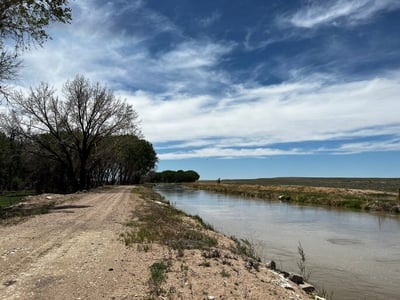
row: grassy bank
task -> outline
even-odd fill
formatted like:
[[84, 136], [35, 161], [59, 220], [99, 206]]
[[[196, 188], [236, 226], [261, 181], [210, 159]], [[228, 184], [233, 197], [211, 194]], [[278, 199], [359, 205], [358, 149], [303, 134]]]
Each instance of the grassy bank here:
[[228, 237], [215, 231], [198, 216], [191, 216], [175, 208], [159, 194], [144, 186], [134, 187], [132, 192], [135, 203], [125, 231], [120, 234], [121, 241], [142, 260], [142, 264], [148, 271], [142, 273], [148, 286], [148, 295], [144, 299], [152, 300], [161, 299], [261, 299], [265, 300], [282, 299], [312, 299], [301, 287], [279, 273], [270, 270], [271, 266], [261, 262], [257, 257], [253, 247], [248, 241]]
[[252, 184], [241, 184], [237, 181], [227, 181], [229, 183], [199, 182], [187, 185], [193, 188], [247, 197], [271, 200], [278, 200], [285, 201], [289, 203], [309, 205], [327, 206], [334, 207], [370, 211], [379, 211], [395, 213], [400, 213], [400, 208], [397, 193], [381, 191], [363, 190], [344, 188], [318, 187], [291, 185], [262, 185], [254, 183]]
[[133, 192], [140, 194], [141, 198], [149, 200], [137, 210], [133, 219], [126, 224], [133, 229], [123, 234], [122, 237], [126, 245], [137, 243], [141, 244], [144, 249], [150, 247], [152, 243], [159, 243], [170, 247], [175, 250], [182, 251], [186, 249], [208, 249], [217, 245], [217, 240], [211, 236], [207, 230], [212, 230], [211, 226], [204, 223], [200, 217], [196, 216], [187, 216], [186, 214], [170, 205], [163, 197], [149, 188], [143, 186], [136, 188]]
[[398, 193], [400, 186], [400, 178], [332, 178], [310, 177], [279, 177], [275, 178], [244, 179], [226, 180], [222, 182], [240, 185], [244, 184], [249, 185], [276, 186], [297, 186], [320, 187], [325, 187], [347, 189], [351, 189], [370, 190], [393, 193]]
[[35, 193], [32, 191], [19, 191], [17, 192], [8, 192], [2, 195], [0, 195], [0, 209], [3, 208], [5, 208], [13, 205], [19, 202], [24, 198], [27, 196], [32, 195]]

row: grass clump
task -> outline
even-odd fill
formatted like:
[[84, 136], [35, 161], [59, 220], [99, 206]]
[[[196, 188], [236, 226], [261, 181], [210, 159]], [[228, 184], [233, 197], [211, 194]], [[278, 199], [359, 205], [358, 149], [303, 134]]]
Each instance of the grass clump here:
[[300, 273], [304, 279], [304, 280], [308, 281], [311, 275], [311, 272], [307, 270], [306, 263], [306, 256], [302, 245], [299, 241], [298, 248], [298, 253], [300, 257], [299, 261], [297, 263]]
[[214, 229], [212, 225], [208, 223], [207, 223], [198, 215], [193, 215], [195, 216], [190, 216], [194, 219], [199, 222], [200, 225], [204, 228], [208, 230], [214, 231]]
[[239, 239], [233, 236], [231, 236], [231, 238], [235, 243], [236, 248], [232, 250], [236, 253], [243, 256], [248, 257], [253, 259], [258, 260], [259, 258], [256, 253], [255, 249], [251, 242], [250, 242], [246, 239]]
[[220, 274], [221, 274], [221, 276], [225, 278], [229, 278], [231, 275], [229, 272], [224, 269], [223, 269]]
[[211, 265], [209, 261], [204, 260], [204, 261], [199, 264], [199, 266], [206, 267], [210, 267]]
[[162, 196], [148, 188], [142, 186], [133, 190], [133, 192], [138, 193], [146, 202], [139, 209], [134, 212], [135, 216], [135, 221], [128, 222], [129, 226], [132, 230], [122, 235], [122, 237], [126, 245], [134, 243], [153, 243], [155, 242], [166, 245], [183, 253], [183, 249], [208, 249], [217, 245], [217, 240], [205, 232], [210, 226], [206, 225], [200, 217], [192, 217], [199, 223], [200, 229], [187, 220], [188, 216], [183, 212], [168, 204]]
[[164, 293], [164, 292], [161, 288], [161, 284], [165, 281], [166, 277], [166, 273], [168, 269], [168, 265], [163, 262], [156, 262], [150, 266], [150, 277], [148, 282], [150, 286], [151, 290], [151, 293], [157, 296], [158, 296]]

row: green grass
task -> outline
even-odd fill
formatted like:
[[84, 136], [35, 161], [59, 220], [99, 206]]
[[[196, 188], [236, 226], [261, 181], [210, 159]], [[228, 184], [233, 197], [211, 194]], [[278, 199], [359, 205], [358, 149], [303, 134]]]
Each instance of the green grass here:
[[[191, 217], [196, 221], [197, 226], [184, 219], [190, 217], [183, 212], [170, 205], [157, 193], [146, 187], [142, 187], [133, 189], [133, 193], [138, 193], [147, 202], [134, 212], [135, 221], [131, 220], [126, 224], [132, 229], [120, 236], [127, 246], [133, 243], [145, 243], [149, 244], [155, 242], [166, 245], [176, 250], [181, 251], [185, 249], [208, 249], [217, 245], [217, 240], [206, 233], [211, 227], [203, 222], [200, 217]], [[156, 202], [162, 202], [162, 204]]]
[[23, 198], [30, 195], [34, 195], [34, 192], [30, 191], [21, 191], [17, 192], [10, 192], [4, 195], [0, 196], [0, 225], [14, 224], [19, 222], [23, 220], [27, 217], [35, 215], [48, 213], [54, 204], [50, 203], [43, 204], [30, 207], [14, 207], [13, 205], [21, 202]]
[[168, 268], [168, 266], [163, 262], [159, 262], [152, 264], [150, 267], [150, 281], [154, 284], [161, 284], [165, 279], [165, 274]]
[[30, 195], [34, 195], [34, 192], [30, 191], [21, 191], [19, 192], [9, 192], [3, 195], [0, 195], [0, 208], [5, 208], [13, 205], [19, 202], [25, 197]]
[[156, 262], [150, 266], [150, 277], [148, 282], [151, 289], [151, 294], [158, 296], [162, 294], [164, 292], [161, 288], [161, 284], [165, 281], [166, 277], [166, 273], [168, 269], [168, 265], [163, 262]]

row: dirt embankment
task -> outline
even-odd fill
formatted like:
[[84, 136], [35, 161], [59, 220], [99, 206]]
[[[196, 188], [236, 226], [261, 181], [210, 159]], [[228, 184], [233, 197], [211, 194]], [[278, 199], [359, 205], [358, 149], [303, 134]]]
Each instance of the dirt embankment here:
[[[63, 199], [53, 204], [48, 213], [34, 216], [14, 225], [1, 225], [0, 230], [0, 299], [248, 299], [308, 299], [309, 297], [294, 284], [261, 265], [257, 267], [250, 266], [245, 258], [232, 250], [236, 243], [222, 235], [197, 226], [198, 222], [191, 219], [187, 222], [197, 229], [186, 238], [204, 236], [193, 233], [200, 231], [216, 240], [217, 244], [208, 250], [198, 249], [175, 248], [163, 243], [131, 240], [126, 244], [126, 233], [140, 232], [136, 226], [150, 212], [143, 209], [148, 201], [131, 192], [132, 187], [119, 187], [114, 189], [100, 190]], [[166, 207], [163, 203], [155, 202], [152, 204]]]

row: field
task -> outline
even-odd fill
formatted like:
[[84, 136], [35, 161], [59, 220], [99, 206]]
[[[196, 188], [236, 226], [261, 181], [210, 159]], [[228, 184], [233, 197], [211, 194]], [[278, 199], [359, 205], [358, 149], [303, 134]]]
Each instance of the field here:
[[251, 197], [269, 200], [279, 200], [297, 204], [326, 206], [369, 211], [381, 211], [393, 213], [400, 213], [400, 203], [398, 197], [398, 187], [400, 187], [400, 179], [348, 178], [273, 178], [271, 179], [233, 180], [222, 180], [219, 184], [215, 181], [203, 181], [188, 185], [194, 188], [229, 194], [239, 195], [245, 197]]
[[400, 186], [400, 178], [329, 178], [295, 177], [280, 177], [276, 178], [245, 179], [223, 180], [224, 183], [256, 185], [268, 185], [273, 186], [292, 185], [299, 186], [320, 187], [324, 187], [348, 189], [374, 190], [378, 191], [398, 193]]

